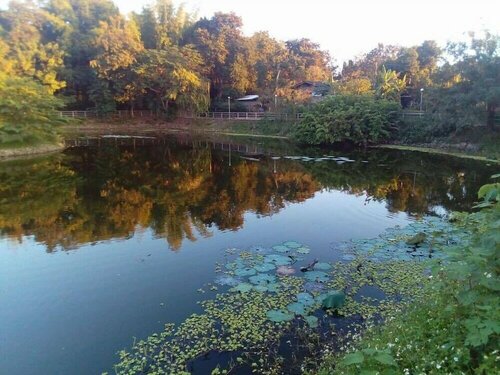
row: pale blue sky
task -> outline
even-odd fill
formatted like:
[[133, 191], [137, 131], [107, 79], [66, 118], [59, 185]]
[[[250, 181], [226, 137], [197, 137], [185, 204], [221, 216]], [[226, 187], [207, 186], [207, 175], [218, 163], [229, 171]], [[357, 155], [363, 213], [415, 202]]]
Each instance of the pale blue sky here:
[[[372, 49], [379, 41], [388, 44], [413, 45], [432, 38], [442, 44], [451, 39], [456, 40], [466, 31], [488, 29], [496, 33], [500, 33], [500, 1], [496, 0], [378, 0], [322, 0], [184, 0], [173, 0], [178, 4], [184, 2], [189, 10], [198, 9], [200, 16], [210, 16], [216, 11], [228, 12], [233, 11], [243, 18], [245, 34], [249, 35], [255, 31], [266, 30], [274, 37], [284, 40], [302, 37], [307, 37], [318, 43], [340, 62]], [[122, 12], [138, 11], [153, 0], [114, 0]], [[0, 6], [4, 6], [9, 0], [0, 0]]]

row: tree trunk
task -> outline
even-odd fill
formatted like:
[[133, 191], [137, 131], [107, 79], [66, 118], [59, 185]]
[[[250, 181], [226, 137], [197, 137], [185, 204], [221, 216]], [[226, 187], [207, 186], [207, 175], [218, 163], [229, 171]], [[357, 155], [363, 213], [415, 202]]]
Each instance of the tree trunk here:
[[496, 109], [496, 105], [493, 103], [488, 103], [487, 106], [487, 127], [489, 127], [492, 131], [494, 128]]

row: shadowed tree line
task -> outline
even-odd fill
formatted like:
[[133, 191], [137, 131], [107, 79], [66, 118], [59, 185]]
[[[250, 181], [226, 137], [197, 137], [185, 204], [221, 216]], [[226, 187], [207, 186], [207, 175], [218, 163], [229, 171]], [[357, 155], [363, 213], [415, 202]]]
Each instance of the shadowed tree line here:
[[[165, 238], [172, 250], [179, 249], [185, 239], [194, 241], [198, 237], [209, 236], [211, 226], [223, 230], [236, 230], [244, 226], [244, 213], [251, 212], [261, 215], [271, 215], [280, 211], [286, 204], [305, 201], [322, 189], [334, 189], [357, 195], [365, 195], [367, 200], [385, 201], [390, 211], [423, 214], [439, 207], [451, 210], [464, 210], [471, 207], [476, 198], [477, 186], [492, 173], [484, 167], [478, 169], [477, 164], [441, 160], [428, 156], [387, 152], [356, 153], [349, 156], [357, 162], [338, 165], [334, 162], [304, 162], [285, 159], [254, 162], [241, 159], [235, 154], [229, 167], [228, 154], [213, 150], [208, 147], [196, 147], [168, 144], [164, 146], [142, 148], [122, 147], [81, 148], [73, 149], [66, 154], [31, 162], [27, 161], [4, 163], [0, 169], [0, 233], [20, 241], [24, 235], [32, 235], [51, 251], [58, 247], [69, 249], [92, 242], [133, 236], [135, 232], [150, 228], [157, 237]], [[439, 173], [430, 173], [437, 162], [441, 167]]]

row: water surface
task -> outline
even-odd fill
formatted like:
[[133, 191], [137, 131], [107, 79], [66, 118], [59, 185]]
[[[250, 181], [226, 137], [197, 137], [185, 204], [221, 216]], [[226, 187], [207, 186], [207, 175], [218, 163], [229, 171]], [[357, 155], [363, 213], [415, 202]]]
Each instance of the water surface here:
[[[298, 148], [285, 142], [232, 139], [200, 139], [179, 135], [151, 139], [131, 138], [95, 138], [62, 154], [35, 160], [0, 163], [0, 374], [97, 374], [112, 370], [117, 351], [130, 345], [134, 337], [143, 338], [162, 329], [166, 322], [180, 322], [199, 308], [195, 301], [212, 296], [209, 292], [201, 294], [196, 290], [214, 279], [214, 264], [223, 259], [224, 250], [231, 247], [246, 248], [256, 244], [268, 246], [287, 240], [294, 240], [312, 246], [315, 255], [329, 261], [337, 257], [331, 246], [338, 241], [376, 236], [388, 227], [404, 224], [423, 214], [444, 214], [451, 210], [469, 210], [474, 203], [477, 190], [496, 169], [481, 162], [393, 150], [343, 151]], [[347, 161], [329, 159], [324, 156], [344, 157]]]

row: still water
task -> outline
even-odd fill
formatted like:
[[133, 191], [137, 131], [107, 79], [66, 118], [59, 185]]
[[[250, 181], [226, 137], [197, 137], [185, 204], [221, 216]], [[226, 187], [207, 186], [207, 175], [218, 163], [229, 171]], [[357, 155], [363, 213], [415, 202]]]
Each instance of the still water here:
[[389, 227], [407, 223], [424, 214], [442, 215], [451, 210], [469, 210], [475, 201], [476, 191], [497, 168], [483, 163], [439, 156], [389, 150], [351, 151], [300, 149], [285, 142], [238, 139], [199, 139], [181, 135], [158, 138], [95, 138], [58, 155], [34, 160], [4, 162], [0, 164], [0, 374], [99, 374], [111, 370], [117, 359], [116, 352], [131, 345], [134, 337], [140, 339], [161, 330], [166, 322], [179, 323], [200, 307], [195, 301], [211, 297], [210, 292], [202, 295], [197, 290], [214, 279], [214, 264], [222, 259], [226, 248], [247, 248], [253, 245], [269, 246], [287, 240], [294, 240], [309, 245], [321, 259], [335, 260], [332, 244], [339, 241], [376, 236]]

